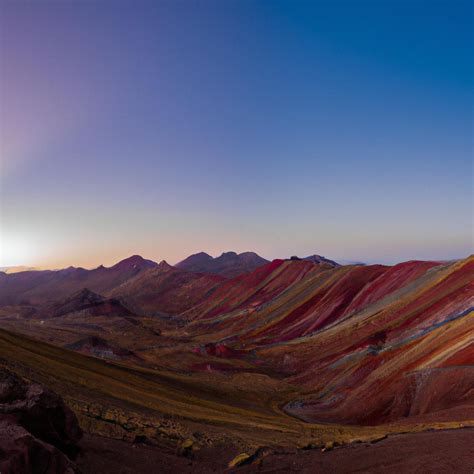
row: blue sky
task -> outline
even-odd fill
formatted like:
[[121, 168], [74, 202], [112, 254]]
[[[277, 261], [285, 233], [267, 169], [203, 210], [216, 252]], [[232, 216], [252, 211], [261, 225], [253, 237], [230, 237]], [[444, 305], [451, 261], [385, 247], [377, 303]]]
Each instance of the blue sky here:
[[46, 266], [109, 264], [132, 253], [173, 262], [201, 249], [215, 255], [227, 250], [254, 250], [268, 258], [319, 253], [335, 259], [392, 262], [415, 258], [440, 259], [463, 257], [473, 252], [472, 86], [473, 24], [471, 1], [329, 1], [325, 2], [231, 1], [102, 1], [2, 2], [0, 7], [1, 191], [2, 265], [24, 264]]

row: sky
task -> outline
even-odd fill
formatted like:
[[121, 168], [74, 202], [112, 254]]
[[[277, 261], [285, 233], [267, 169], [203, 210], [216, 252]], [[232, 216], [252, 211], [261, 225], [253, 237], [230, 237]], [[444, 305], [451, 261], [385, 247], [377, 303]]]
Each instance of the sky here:
[[268, 259], [317, 253], [337, 260], [391, 263], [412, 259], [453, 259], [473, 254], [473, 3], [460, 0], [398, 1], [250, 1], [246, 0], [172, 1], [40, 1], [0, 1], [0, 266], [27, 265], [46, 267], [109, 265], [132, 254], [174, 263], [195, 252], [255, 251]]

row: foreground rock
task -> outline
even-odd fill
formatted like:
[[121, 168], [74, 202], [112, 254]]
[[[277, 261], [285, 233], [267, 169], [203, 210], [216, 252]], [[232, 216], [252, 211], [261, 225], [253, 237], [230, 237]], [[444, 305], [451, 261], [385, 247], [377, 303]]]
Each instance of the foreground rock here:
[[46, 473], [66, 473], [70, 474], [77, 472], [72, 460], [77, 452], [76, 444], [83, 435], [74, 414], [64, 403], [58, 395], [38, 384], [30, 384], [8, 371], [0, 367], [0, 470], [1, 474]]

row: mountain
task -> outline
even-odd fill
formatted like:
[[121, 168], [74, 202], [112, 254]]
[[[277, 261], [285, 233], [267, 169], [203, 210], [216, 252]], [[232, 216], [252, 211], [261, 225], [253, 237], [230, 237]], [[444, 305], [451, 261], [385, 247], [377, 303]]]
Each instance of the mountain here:
[[117, 299], [107, 298], [85, 288], [62, 301], [54, 304], [42, 311], [54, 317], [66, 315], [71, 313], [86, 312], [90, 315], [103, 315], [110, 314], [116, 316], [131, 316], [134, 314], [122, 305]]
[[[284, 466], [292, 466], [308, 453], [318, 453], [325, 458], [346, 456], [347, 466], [359, 448], [363, 459], [372, 459], [373, 445], [386, 447], [385, 454], [403, 460], [408, 445], [426, 442], [442, 447], [446, 428], [465, 444], [474, 425], [474, 347], [472, 335], [474, 324], [474, 256], [456, 262], [410, 261], [395, 265], [339, 265], [317, 259], [278, 259], [235, 277], [193, 272], [170, 266], [164, 261], [156, 265], [134, 257], [107, 269], [88, 270], [71, 268], [52, 273], [30, 272], [0, 276], [0, 289], [13, 278], [17, 285], [19, 302], [27, 296], [28, 305], [0, 306], [0, 363], [32, 380], [48, 384], [70, 403], [86, 433], [103, 446], [121, 439], [116, 455], [136, 451], [142, 443], [149, 449], [167, 448], [166, 461], [177, 467], [180, 459], [194, 458], [192, 469], [198, 472], [210, 455], [217, 461], [210, 471], [224, 472], [229, 465], [253, 468], [266, 462], [266, 468], [280, 469], [282, 448], [295, 457]], [[374, 465], [358, 461], [361, 472], [372, 472]], [[390, 438], [396, 433], [404, 441], [402, 447]], [[339, 472], [337, 462], [327, 472]], [[39, 273], [36, 286], [29, 280]], [[378, 457], [382, 469], [385, 455]], [[197, 260], [210, 260], [202, 254]]]
[[263, 265], [270, 262], [253, 252], [246, 252], [239, 254], [231, 251], [229, 252], [224, 252], [221, 256], [214, 258], [204, 252], [192, 255], [175, 265], [178, 269], [195, 272], [217, 274], [227, 277], [233, 277], [250, 272]]
[[472, 340], [472, 329], [474, 322], [474, 256], [462, 261], [449, 263], [413, 261], [391, 266], [378, 265], [334, 267], [327, 264], [325, 270], [302, 260], [276, 261], [242, 278], [228, 281], [207, 300], [187, 313], [191, 322], [186, 332], [219, 347], [221, 356], [238, 353], [241, 360], [255, 360], [285, 376], [290, 383], [305, 388], [306, 393], [284, 407], [287, 412], [306, 421], [314, 422], [372, 425], [403, 420], [407, 422], [474, 419], [474, 398], [471, 391], [474, 381], [474, 346]]
[[190, 321], [211, 318], [218, 315], [245, 309], [245, 311], [237, 313], [243, 318], [254, 308], [267, 303], [280, 294], [285, 292], [292, 285], [308, 277], [312, 272], [316, 272], [321, 269], [310, 262], [302, 261], [287, 261], [279, 259], [264, 265], [249, 273], [243, 274], [224, 282], [216, 288], [214, 292], [197, 305], [193, 307], [182, 315]]
[[133, 277], [158, 265], [150, 260], [146, 260], [139, 256], [135, 255], [107, 268], [102, 265], [92, 270], [81, 268], [70, 267], [60, 270], [30, 271], [8, 274], [0, 274], [0, 306], [24, 304], [38, 305], [68, 297], [72, 294], [86, 288], [94, 292], [104, 294]]
[[135, 313], [116, 298], [100, 295], [85, 288], [63, 299], [59, 298], [56, 302], [33, 306], [24, 306], [7, 307], [3, 310], [8, 315], [10, 311], [14, 311], [15, 317], [2, 319], [2, 327], [10, 328], [46, 341], [52, 341], [61, 346], [106, 359], [123, 360], [136, 364], [140, 363], [140, 359], [130, 348], [138, 341], [139, 345], [155, 342], [161, 333], [159, 321], [151, 320]]
[[302, 260], [310, 261], [313, 263], [317, 264], [324, 263], [329, 264], [333, 266], [338, 266], [340, 265], [336, 262], [332, 260], [326, 258], [326, 257], [315, 254], [310, 256], [302, 258]]
[[146, 314], [179, 314], [193, 307], [201, 301], [226, 279], [218, 275], [185, 271], [172, 266], [163, 260], [159, 265], [136, 275], [113, 289], [109, 294], [126, 302], [128, 307], [134, 308], [139, 312]]
[[201, 271], [211, 265], [214, 260], [214, 258], [208, 254], [204, 252], [201, 252], [191, 255], [174, 266], [184, 270], [197, 272]]
[[[96, 452], [132, 467], [131, 455], [143, 460], [161, 449], [158, 459], [182, 472], [224, 472], [230, 465], [251, 473], [263, 466], [268, 472], [305, 468], [313, 462], [329, 472], [373, 472], [384, 471], [387, 459], [403, 473], [417, 463], [422, 472], [469, 472], [471, 457], [465, 447], [471, 445], [474, 422], [474, 347], [472, 335], [474, 324], [474, 256], [456, 262], [410, 261], [395, 265], [359, 265], [337, 266], [300, 259], [276, 260], [233, 278], [179, 270], [164, 262], [134, 275], [104, 295], [84, 289], [57, 302], [58, 315], [44, 320], [25, 320], [18, 307], [0, 307], [0, 365], [54, 389], [73, 408], [85, 433], [81, 462]], [[147, 316], [117, 317], [115, 310], [95, 315], [93, 309], [112, 299], [132, 308], [131, 302], [146, 309]], [[168, 321], [153, 315], [166, 306], [176, 312]], [[163, 332], [151, 331], [162, 326]]]
[[151, 260], [145, 259], [138, 255], [134, 255], [119, 262], [111, 267], [111, 270], [144, 270], [156, 267], [158, 264]]

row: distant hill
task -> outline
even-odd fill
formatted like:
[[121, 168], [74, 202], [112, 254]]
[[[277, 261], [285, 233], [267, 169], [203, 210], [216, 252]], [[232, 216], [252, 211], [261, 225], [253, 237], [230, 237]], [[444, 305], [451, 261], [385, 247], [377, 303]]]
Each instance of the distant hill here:
[[302, 260], [309, 261], [313, 263], [318, 264], [324, 263], [329, 264], [333, 266], [338, 266], [340, 265], [336, 262], [332, 260], [326, 258], [326, 257], [315, 254], [310, 256], [302, 258]]
[[270, 262], [253, 252], [246, 252], [238, 254], [232, 251], [228, 252], [224, 252], [221, 256], [214, 258], [206, 253], [202, 252], [192, 255], [175, 265], [178, 269], [195, 272], [204, 273], [209, 273], [221, 275], [228, 277], [233, 277], [250, 272], [263, 265]]
[[83, 289], [87, 288], [94, 292], [104, 294], [140, 273], [158, 266], [157, 263], [144, 259], [140, 256], [134, 255], [110, 267], [100, 266], [91, 270], [72, 267], [60, 270], [26, 271], [10, 274], [0, 273], [0, 306], [16, 304], [41, 304], [50, 301], [57, 301]]
[[127, 303], [127, 307], [135, 308], [138, 312], [151, 313], [160, 313], [177, 314], [187, 310], [197, 304], [217, 286], [227, 279], [219, 275], [198, 273], [175, 268], [163, 260], [158, 266], [140, 273], [113, 289], [109, 295]]
[[105, 315], [110, 314], [116, 316], [122, 316], [126, 317], [130, 316], [134, 316], [133, 313], [123, 306], [117, 299], [111, 298], [107, 298], [84, 288], [84, 289], [74, 294], [62, 301], [59, 301], [47, 308], [47, 313], [52, 316], [57, 317], [73, 313], [81, 312], [91, 315]]
[[34, 271], [39, 270], [39, 269], [35, 267], [23, 266], [12, 266], [8, 267], [0, 267], [0, 272], [5, 272], [3, 273], [9, 274], [27, 271]]

